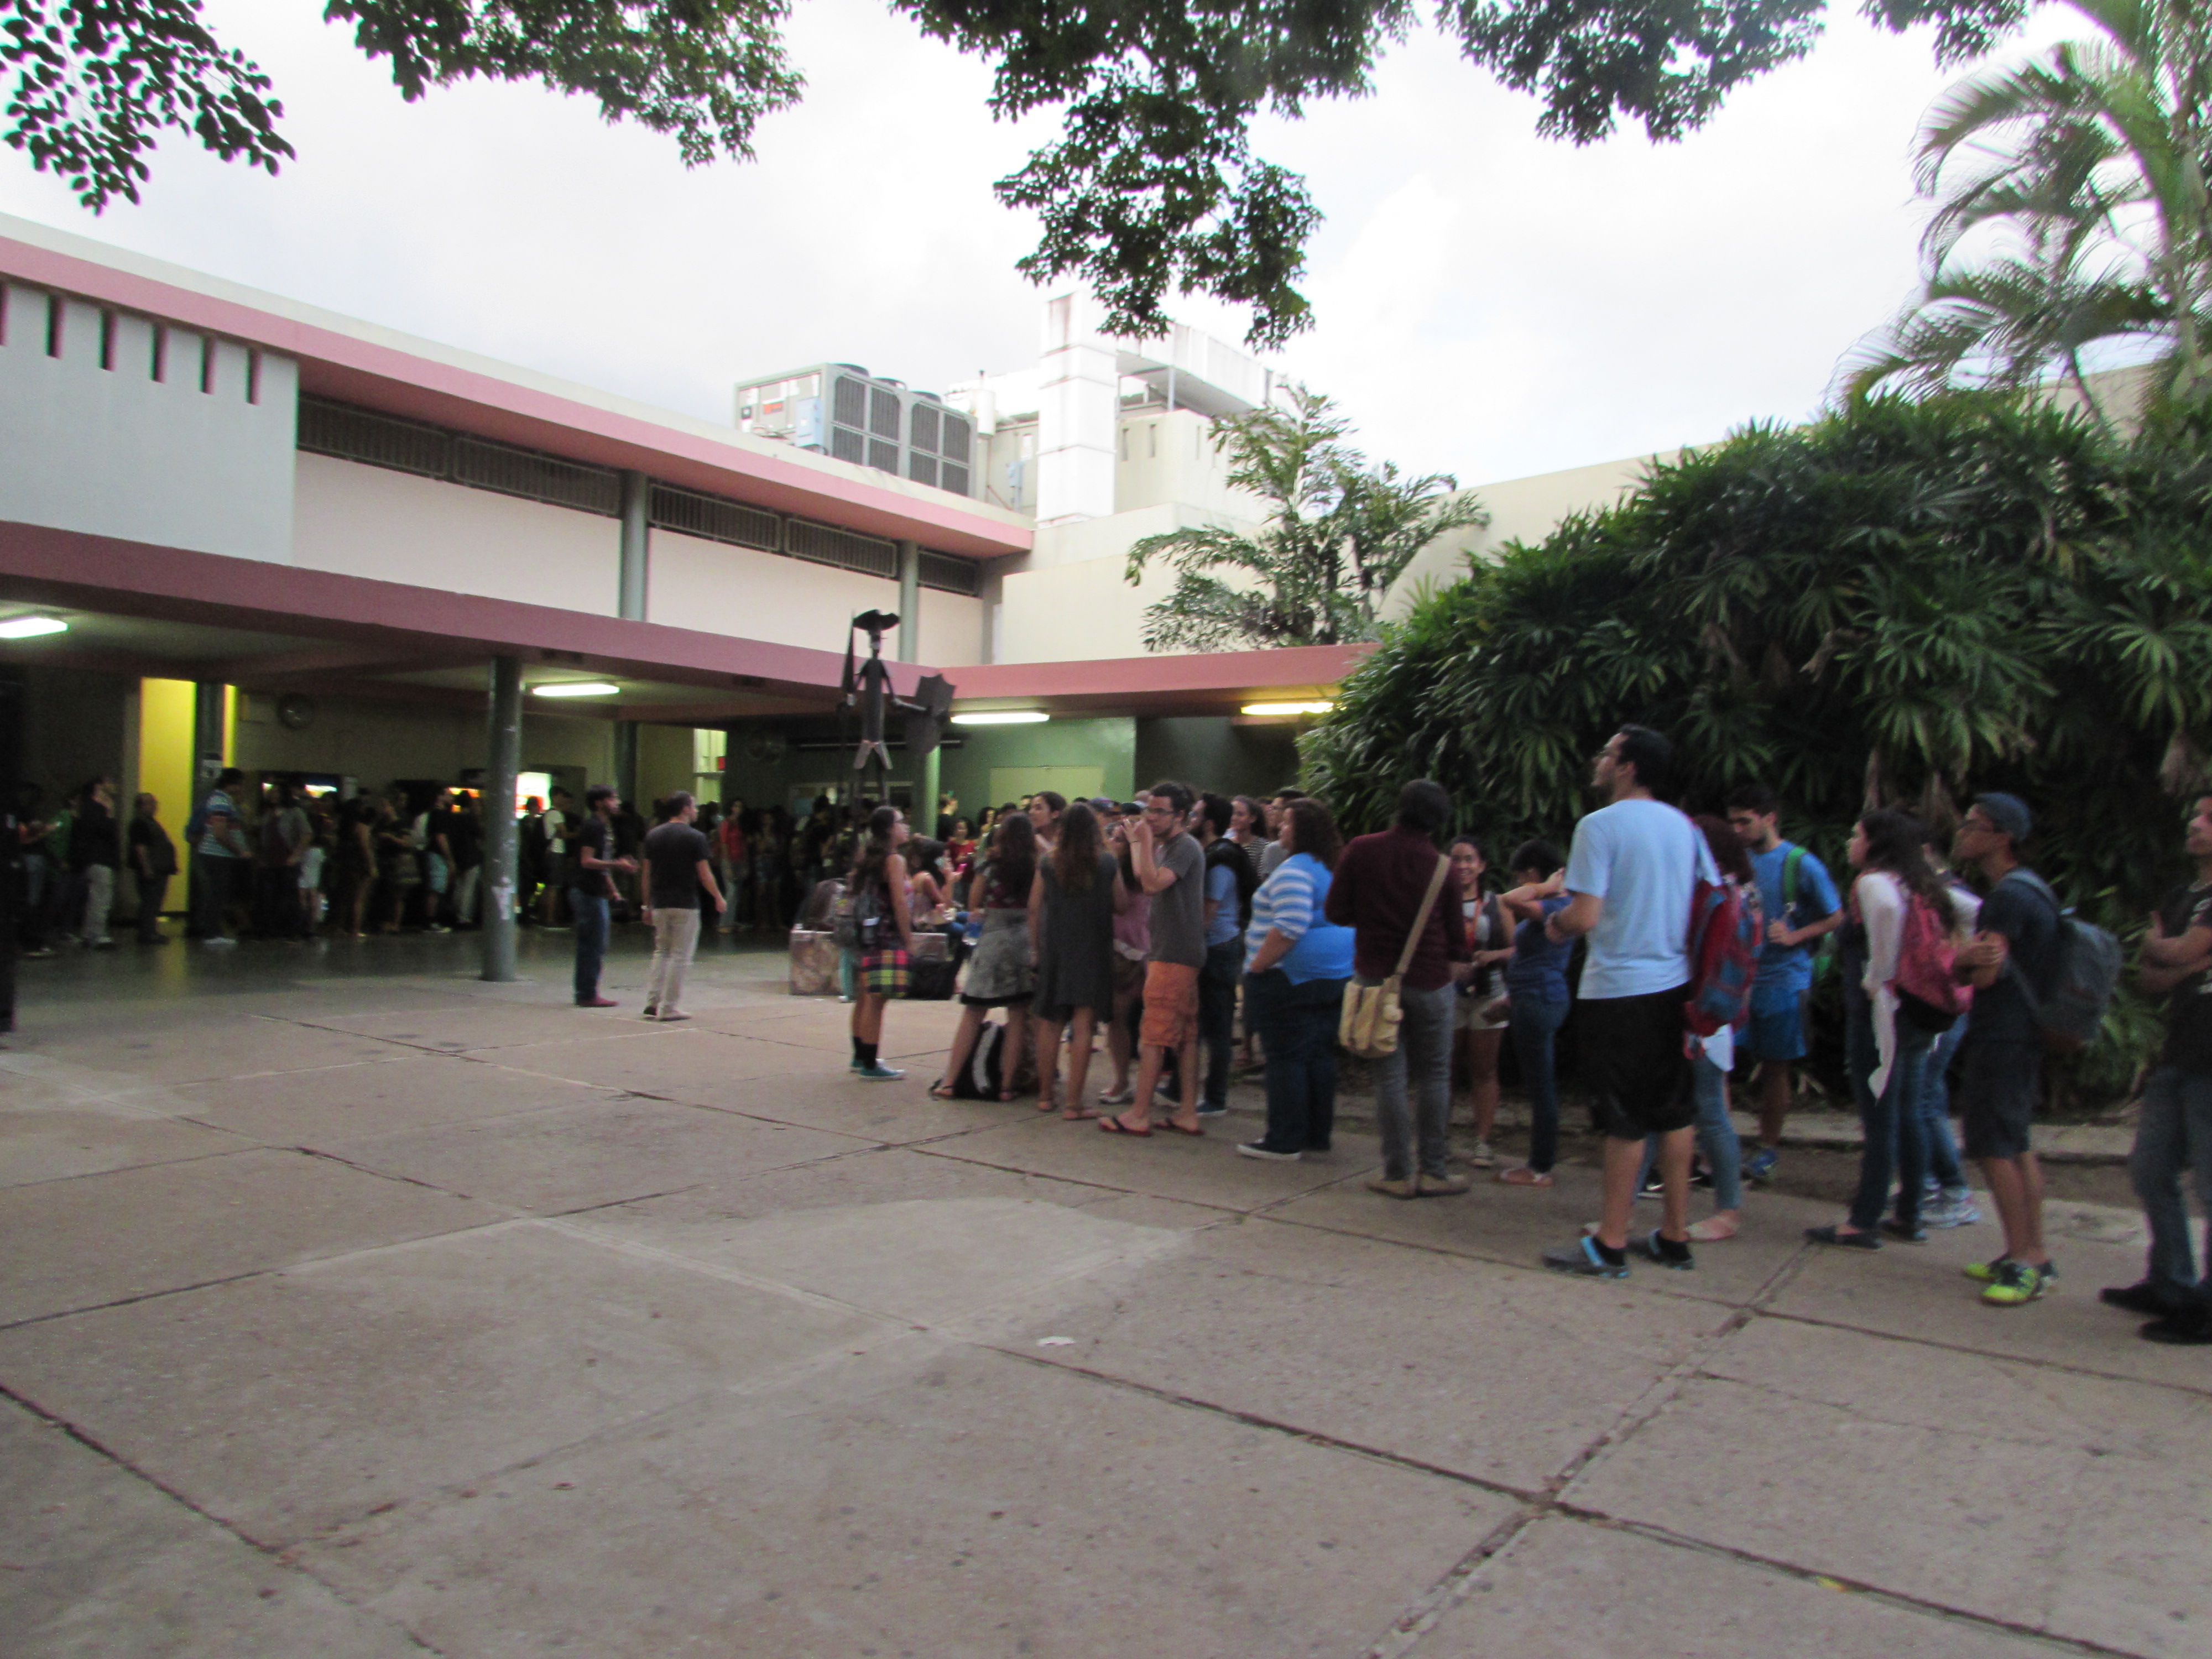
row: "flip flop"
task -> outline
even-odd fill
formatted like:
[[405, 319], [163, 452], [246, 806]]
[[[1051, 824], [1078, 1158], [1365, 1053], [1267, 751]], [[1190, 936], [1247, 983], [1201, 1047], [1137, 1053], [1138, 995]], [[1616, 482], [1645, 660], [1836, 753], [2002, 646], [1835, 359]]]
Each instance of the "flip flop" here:
[[1106, 1133], [1139, 1138], [1149, 1138], [1154, 1132], [1152, 1127], [1133, 1127], [1126, 1124], [1119, 1115], [1101, 1116], [1097, 1121], [1100, 1130]]
[[954, 1099], [955, 1096], [951, 1085], [941, 1080], [931, 1085], [928, 1093], [929, 1098], [943, 1101]]

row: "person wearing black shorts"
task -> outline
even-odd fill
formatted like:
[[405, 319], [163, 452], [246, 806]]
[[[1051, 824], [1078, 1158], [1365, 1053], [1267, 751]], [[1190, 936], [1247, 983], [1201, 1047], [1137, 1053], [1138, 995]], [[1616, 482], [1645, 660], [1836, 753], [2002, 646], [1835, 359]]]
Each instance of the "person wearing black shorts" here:
[[1622, 1278], [1627, 1276], [1628, 1230], [1646, 1139], [1657, 1135], [1664, 1199], [1663, 1224], [1637, 1242], [1638, 1253], [1666, 1267], [1691, 1268], [1687, 1212], [1695, 1105], [1686, 1045], [1685, 1006], [1692, 979], [1686, 939], [1697, 881], [1719, 879], [1705, 838], [1686, 816], [1656, 798], [1671, 774], [1671, 745], [1656, 731], [1630, 725], [1616, 733], [1596, 757], [1592, 785], [1609, 803], [1577, 823], [1565, 882], [1570, 902], [1546, 921], [1547, 937], [1557, 943], [1587, 935], [1589, 948], [1581, 982], [1581, 1051], [1595, 1096], [1594, 1123], [1604, 1139], [1604, 1200], [1597, 1233], [1543, 1254], [1547, 1267], [1585, 1277]]

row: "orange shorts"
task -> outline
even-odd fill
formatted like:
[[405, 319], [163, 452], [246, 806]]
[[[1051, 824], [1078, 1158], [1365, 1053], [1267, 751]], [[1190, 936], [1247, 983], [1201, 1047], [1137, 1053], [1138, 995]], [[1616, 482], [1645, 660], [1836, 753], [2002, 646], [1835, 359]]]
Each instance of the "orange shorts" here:
[[1199, 968], [1155, 961], [1146, 963], [1143, 1014], [1139, 1037], [1143, 1043], [1178, 1049], [1197, 1041], [1199, 1035]]

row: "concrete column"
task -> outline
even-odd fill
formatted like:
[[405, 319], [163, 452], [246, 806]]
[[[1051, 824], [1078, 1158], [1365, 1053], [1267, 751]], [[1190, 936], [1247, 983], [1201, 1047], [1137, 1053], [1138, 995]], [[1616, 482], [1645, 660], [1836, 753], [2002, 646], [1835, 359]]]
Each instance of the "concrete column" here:
[[484, 872], [481, 898], [482, 979], [505, 983], [516, 979], [516, 915], [519, 840], [515, 808], [516, 783], [520, 764], [522, 695], [520, 660], [510, 655], [493, 658], [489, 671], [488, 761], [483, 787]]
[[650, 551], [648, 516], [650, 482], [645, 474], [633, 470], [622, 472], [622, 506], [617, 616], [625, 619], [645, 620], [647, 617]]
[[899, 607], [900, 624], [896, 646], [897, 659], [902, 662], [920, 661], [920, 550], [917, 543], [910, 539], [897, 542], [899, 565]]
[[639, 773], [639, 722], [629, 720], [618, 720], [614, 726], [614, 785], [624, 803], [636, 805]]
[[933, 838], [939, 809], [938, 802], [941, 789], [941, 749], [933, 749], [922, 763], [915, 825], [915, 834]]

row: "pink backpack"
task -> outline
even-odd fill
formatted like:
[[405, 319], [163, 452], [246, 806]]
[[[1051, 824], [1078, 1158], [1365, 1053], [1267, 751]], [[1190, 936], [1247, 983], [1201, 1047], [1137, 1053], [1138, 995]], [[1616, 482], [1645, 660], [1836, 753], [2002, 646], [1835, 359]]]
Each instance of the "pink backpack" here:
[[1889, 985], [1898, 996], [1899, 1018], [1923, 1030], [1938, 1033], [1948, 1030], [1971, 1006], [1972, 989], [1955, 978], [1956, 944], [1933, 906], [1918, 894], [1909, 894], [1899, 943], [1895, 975]]

